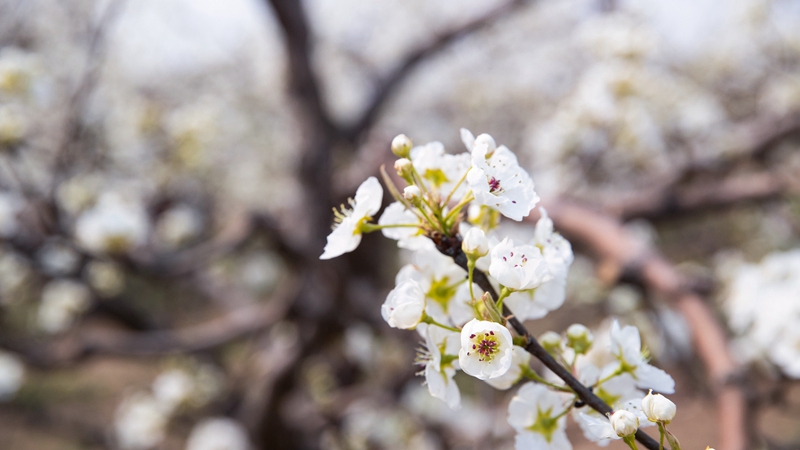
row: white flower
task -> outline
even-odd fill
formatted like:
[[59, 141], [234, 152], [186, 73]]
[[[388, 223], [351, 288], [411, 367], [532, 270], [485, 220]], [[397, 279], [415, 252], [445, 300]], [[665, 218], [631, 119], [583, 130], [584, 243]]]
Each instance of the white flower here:
[[509, 413], [508, 422], [517, 432], [515, 443], [516, 450], [571, 450], [572, 446], [566, 435], [566, 416], [562, 414], [566, 408], [559, 395], [552, 391], [544, 385], [532, 383], [525, 383], [509, 404]]
[[[610, 440], [617, 440], [621, 438], [615, 430], [609, 418], [591, 410], [586, 412], [575, 410], [578, 414], [573, 414], [573, 417], [579, 425], [587, 439], [597, 443], [601, 446], [606, 446]], [[616, 411], [626, 411], [628, 420], [633, 416], [638, 422], [638, 428], [655, 425], [648, 422], [646, 417], [637, 405], [641, 401], [627, 401], [620, 404], [614, 402]]]
[[[382, 234], [389, 239], [393, 239], [398, 241], [398, 247], [414, 251], [419, 250], [436, 250], [431, 240], [422, 234], [421, 228], [411, 227], [388, 227], [381, 230]], [[420, 224], [420, 218], [401, 203], [399, 202], [393, 202], [384, 210], [378, 221], [378, 225], [415, 224]]]
[[173, 207], [162, 213], [156, 225], [155, 233], [159, 240], [171, 247], [176, 248], [189, 242], [198, 237], [203, 229], [203, 218], [197, 210], [188, 205], [182, 204]]
[[355, 199], [349, 202], [353, 209], [349, 210], [343, 207], [341, 213], [337, 213], [337, 223], [333, 231], [327, 238], [327, 243], [320, 258], [324, 260], [333, 258], [352, 251], [359, 246], [362, 236], [361, 226], [369, 220], [380, 209], [383, 195], [383, 189], [375, 177], [370, 177], [359, 186], [356, 192]]
[[513, 346], [511, 334], [508, 329], [498, 323], [474, 319], [464, 325], [461, 331], [461, 348], [459, 352], [459, 365], [464, 372], [479, 379], [485, 380], [502, 376], [510, 369], [513, 358]]
[[155, 398], [162, 406], [167, 411], [172, 411], [187, 400], [191, 395], [195, 387], [193, 379], [183, 370], [172, 369], [162, 373], [153, 381], [152, 390]]
[[127, 450], [144, 450], [152, 448], [162, 441], [165, 435], [166, 426], [169, 419], [168, 413], [157, 400], [148, 394], [139, 393], [125, 399], [117, 409], [115, 414], [114, 429], [117, 442], [120, 448]]
[[17, 233], [19, 226], [17, 216], [24, 206], [24, 202], [22, 198], [15, 194], [7, 192], [0, 192], [0, 237], [7, 238], [11, 238]]
[[482, 257], [488, 254], [489, 250], [489, 243], [484, 231], [477, 227], [471, 227], [463, 237], [462, 246], [464, 253], [475, 258]]
[[670, 423], [676, 414], [676, 405], [671, 401], [662, 395], [658, 394], [653, 395], [651, 390], [642, 400], [642, 411], [650, 422], [661, 422]]
[[446, 153], [443, 145], [439, 142], [432, 142], [425, 145], [415, 147], [411, 150], [410, 158], [416, 171], [425, 182], [430, 189], [439, 192], [443, 198], [456, 189], [451, 198], [459, 199], [466, 193], [467, 187], [463, 182], [455, 188], [470, 166], [470, 153], [463, 153], [455, 155]]
[[662, 370], [650, 365], [642, 354], [641, 342], [638, 329], [633, 326], [620, 327], [619, 323], [615, 320], [612, 324], [610, 332], [611, 346], [611, 351], [618, 360], [624, 370], [629, 373], [635, 378], [637, 387], [645, 389], [650, 388], [661, 392], [674, 393], [674, 381], [671, 376]]
[[386, 300], [381, 309], [381, 313], [383, 317], [391, 327], [405, 329], [413, 329], [418, 325], [424, 316], [425, 304], [425, 295], [420, 286], [415, 280], [408, 279], [397, 286], [389, 293]]
[[134, 202], [124, 200], [119, 194], [111, 192], [102, 195], [96, 206], [82, 214], [76, 222], [75, 232], [78, 242], [87, 250], [99, 253], [122, 253], [145, 243], [150, 227], [147, 215], [142, 206]]
[[9, 352], [0, 351], [0, 400], [8, 400], [17, 392], [22, 385], [24, 381], [25, 370], [23, 365], [19, 358]]
[[38, 312], [38, 324], [45, 331], [49, 333], [59, 333], [71, 326], [76, 316], [86, 310], [90, 306], [91, 294], [84, 284], [71, 280], [62, 279], [51, 281], [44, 287]]
[[99, 260], [93, 260], [86, 265], [84, 275], [92, 288], [102, 297], [112, 297], [121, 293], [125, 287], [125, 276], [122, 270], [116, 263]]
[[547, 265], [539, 249], [531, 245], [515, 246], [511, 239], [506, 238], [491, 250], [491, 262], [489, 268], [490, 275], [496, 279], [502, 285], [513, 290], [528, 290], [536, 288], [546, 281], [553, 279], [548, 270]]
[[634, 414], [625, 410], [618, 410], [613, 413], [609, 419], [612, 427], [619, 437], [626, 437], [635, 434], [639, 426], [639, 418]]
[[212, 418], [207, 418], [198, 423], [192, 430], [188, 438], [186, 446], [186, 450], [247, 450], [251, 448], [250, 441], [246, 431], [243, 425], [231, 419], [223, 417], [216, 417]]
[[[414, 254], [414, 264], [410, 264], [403, 267], [396, 276], [396, 285], [400, 285], [405, 280], [412, 279], [418, 282], [426, 298], [426, 313], [434, 319], [445, 324], [459, 324], [464, 323], [473, 317], [473, 311], [469, 305], [470, 297], [465, 271], [454, 263], [452, 259], [434, 250], [428, 251], [419, 251]], [[476, 287], [476, 292], [480, 291]]]
[[429, 392], [434, 397], [445, 401], [451, 409], [460, 409], [460, 392], [453, 378], [459, 366], [457, 356], [460, 346], [460, 334], [432, 325], [428, 325], [425, 331], [427, 352], [421, 356], [425, 366], [424, 373]]
[[516, 157], [509, 149], [504, 146], [499, 147], [489, 156], [490, 149], [488, 141], [479, 142], [477, 139], [472, 150], [472, 165], [467, 175], [467, 181], [475, 197], [476, 202], [496, 209], [505, 216], [514, 220], [519, 221], [526, 217], [539, 201], [539, 197], [534, 190], [534, 185], [527, 172], [519, 166]]
[[500, 390], [507, 390], [516, 384], [523, 377], [524, 371], [528, 369], [531, 361], [531, 354], [527, 352], [524, 348], [514, 345], [513, 350], [512, 364], [508, 371], [503, 375], [499, 377], [485, 380], [487, 383], [493, 387]]

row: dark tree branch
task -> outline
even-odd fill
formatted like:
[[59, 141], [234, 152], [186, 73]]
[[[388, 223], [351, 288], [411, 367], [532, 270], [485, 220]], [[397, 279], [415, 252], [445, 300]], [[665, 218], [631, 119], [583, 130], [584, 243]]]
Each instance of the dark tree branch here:
[[345, 137], [352, 142], [356, 142], [371, 129], [390, 98], [417, 66], [431, 57], [446, 49], [460, 38], [475, 33], [484, 29], [516, 11], [530, 2], [526, 0], [512, 0], [491, 11], [483, 16], [439, 34], [435, 39], [406, 56], [386, 78], [381, 82], [369, 104], [354, 124], [344, 130]]

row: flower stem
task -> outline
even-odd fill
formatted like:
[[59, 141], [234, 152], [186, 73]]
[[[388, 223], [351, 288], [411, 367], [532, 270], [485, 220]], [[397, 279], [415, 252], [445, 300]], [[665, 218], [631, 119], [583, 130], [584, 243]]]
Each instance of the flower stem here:
[[458, 214], [463, 206], [474, 200], [474, 196], [470, 190], [462, 199], [447, 215], [444, 219], [448, 223], [452, 218]]
[[468, 172], [468, 170], [464, 172], [464, 173], [457, 183], [455, 185], [452, 190], [448, 195], [443, 203], [443, 205], [447, 205], [451, 200], [453, 196], [460, 186], [465, 180]]
[[574, 391], [568, 387], [555, 384], [546, 380], [540, 376], [533, 369], [528, 366], [522, 365], [522, 372], [525, 377], [532, 380], [548, 386], [556, 390], [563, 392], [574, 393]]
[[421, 228], [419, 224], [379, 224], [363, 223], [360, 227], [360, 231], [363, 233], [368, 233], [388, 228], [411, 228], [416, 227]]
[[511, 290], [505, 287], [501, 287], [500, 293], [498, 298], [496, 301], [497, 308], [502, 311], [503, 303], [504, 299], [512, 292]]
[[623, 367], [621, 364], [615, 371], [603, 378], [596, 382], [595, 385], [596, 387], [599, 386], [613, 378], [620, 375], [624, 372]]
[[660, 435], [659, 446], [659, 450], [664, 450], [665, 429], [663, 424], [660, 422], [657, 423]]
[[635, 435], [631, 435], [629, 436], [623, 437], [623, 441], [633, 450], [638, 450], [635, 439]]
[[424, 314], [421, 322], [440, 327], [441, 328], [446, 329], [450, 331], [457, 332], [461, 333], [461, 329], [453, 327], [440, 323], [430, 316], [426, 314]]

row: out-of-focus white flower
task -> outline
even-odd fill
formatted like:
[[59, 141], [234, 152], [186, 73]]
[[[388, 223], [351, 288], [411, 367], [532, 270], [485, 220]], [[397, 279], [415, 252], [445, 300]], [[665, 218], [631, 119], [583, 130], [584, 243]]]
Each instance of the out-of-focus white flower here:
[[82, 214], [78, 219], [75, 226], [75, 234], [80, 245], [90, 251], [100, 253], [122, 253], [145, 243], [149, 232], [150, 226], [147, 215], [142, 206], [136, 202], [123, 199], [119, 194], [111, 192], [102, 195], [96, 206]]
[[642, 411], [650, 422], [661, 422], [670, 423], [676, 414], [676, 404], [660, 394], [653, 394], [651, 390], [642, 400]]
[[424, 315], [426, 301], [425, 300], [425, 295], [418, 283], [411, 279], [404, 281], [397, 286], [389, 293], [386, 300], [382, 306], [381, 313], [383, 317], [391, 327], [405, 329], [413, 329], [419, 324]]
[[17, 218], [17, 214], [20, 212], [24, 205], [23, 200], [18, 196], [12, 193], [6, 192], [0, 192], [0, 237], [5, 238], [13, 237], [17, 233], [19, 226]]
[[511, 401], [508, 408], [508, 421], [517, 433], [515, 441], [515, 450], [539, 449], [544, 450], [571, 450], [572, 446], [566, 435], [566, 416], [564, 412], [566, 408], [560, 396], [542, 384], [527, 383], [520, 388], [517, 394]]
[[164, 439], [166, 427], [169, 419], [169, 413], [163, 407], [160, 402], [150, 395], [145, 393], [137, 393], [125, 399], [116, 410], [114, 422], [114, 428], [117, 444], [124, 450], [146, 450], [154, 447]]
[[355, 199], [350, 202], [352, 209], [343, 208], [337, 215], [334, 231], [328, 236], [326, 245], [320, 259], [330, 259], [352, 251], [360, 244], [362, 236], [361, 226], [369, 220], [380, 208], [383, 195], [383, 189], [375, 177], [370, 177], [360, 185], [356, 192]]
[[591, 332], [588, 328], [581, 324], [573, 324], [568, 328], [566, 333], [567, 341], [567, 346], [573, 349], [576, 353], [581, 354], [585, 353], [591, 346], [594, 340], [593, 334]]
[[505, 374], [499, 377], [485, 380], [488, 384], [497, 389], [504, 390], [509, 389], [522, 379], [525, 370], [528, 370], [530, 365], [531, 355], [524, 348], [517, 346], [513, 346], [513, 355], [511, 367], [509, 369]]
[[452, 409], [459, 409], [461, 400], [460, 392], [453, 378], [458, 368], [458, 352], [460, 348], [460, 334], [436, 326], [428, 325], [425, 330], [426, 342], [426, 352], [421, 355], [420, 363], [425, 365], [424, 372], [429, 392], [433, 397], [443, 400]]
[[22, 112], [15, 108], [9, 105], [0, 105], [0, 145], [14, 145], [19, 143], [27, 134], [29, 126], [28, 122]]
[[446, 153], [443, 145], [439, 142], [432, 142], [425, 145], [415, 147], [411, 150], [410, 159], [413, 164], [414, 168], [430, 189], [439, 192], [443, 199], [455, 189], [452, 198], [459, 199], [466, 193], [467, 188], [463, 182], [456, 186], [470, 167], [470, 154], [464, 153], [454, 155]]
[[497, 323], [473, 319], [462, 327], [460, 340], [461, 346], [459, 353], [459, 365], [464, 372], [477, 378], [483, 380], [501, 377], [510, 369], [513, 359], [513, 346], [511, 334], [507, 328]]
[[6, 304], [12, 303], [19, 298], [13, 294], [17, 289], [23, 286], [31, 273], [30, 263], [22, 256], [14, 252], [4, 251], [0, 253], [0, 295], [2, 295], [2, 302]]
[[514, 220], [519, 221], [526, 217], [539, 201], [539, 197], [534, 190], [534, 185], [527, 172], [519, 166], [516, 157], [505, 145], [498, 148], [488, 156], [490, 149], [486, 142], [478, 144], [476, 140], [476, 144], [472, 150], [472, 165], [467, 175], [467, 181], [475, 197], [476, 202], [496, 209], [505, 216]]
[[613, 413], [609, 419], [610, 423], [618, 437], [626, 437], [635, 434], [639, 427], [639, 418], [634, 414], [625, 410], [618, 410]]
[[[420, 228], [412, 227], [390, 227], [381, 229], [382, 234], [386, 237], [398, 241], [398, 247], [413, 250], [433, 249], [432, 241], [423, 235]], [[384, 211], [378, 221], [378, 225], [416, 224], [420, 224], [420, 218], [415, 214], [409, 210], [401, 202], [392, 202]]]
[[244, 258], [240, 271], [240, 278], [244, 285], [255, 292], [261, 293], [266, 292], [275, 287], [278, 283], [285, 269], [284, 263], [278, 255], [272, 252], [260, 252]]
[[38, 312], [38, 323], [43, 330], [49, 333], [58, 333], [67, 329], [73, 322], [76, 316], [86, 310], [90, 306], [91, 294], [85, 285], [76, 281], [64, 279], [51, 281], [44, 287]]
[[220, 417], [207, 418], [198, 423], [192, 430], [187, 441], [186, 450], [247, 450], [251, 448], [250, 441], [246, 430], [243, 425], [238, 422], [228, 418]]
[[747, 264], [737, 260], [732, 260], [726, 264], [720, 264], [718, 270], [720, 277], [726, 284], [726, 292], [724, 305], [730, 327], [738, 336], [734, 344], [741, 350], [735, 353], [744, 363], [765, 358], [778, 366], [785, 375], [794, 378], [800, 378], [800, 333], [795, 326], [800, 317], [800, 249], [786, 252], [776, 252], [768, 255], [758, 264]]
[[121, 268], [115, 263], [109, 261], [93, 260], [86, 265], [85, 272], [86, 278], [89, 284], [100, 296], [108, 298], [113, 297], [121, 293], [125, 287], [125, 276]]
[[478, 258], [487, 255], [489, 251], [489, 243], [484, 231], [477, 227], [471, 227], [463, 237], [462, 246], [464, 253], [473, 258]]
[[530, 245], [523, 245], [515, 246], [513, 240], [506, 238], [491, 250], [491, 262], [489, 268], [490, 275], [496, 279], [502, 285], [513, 290], [520, 291], [533, 289], [538, 287], [543, 283], [552, 279], [546, 263], [538, 247]]
[[17, 392], [24, 382], [25, 370], [23, 365], [19, 358], [9, 352], [0, 351], [0, 400], [8, 400]]
[[167, 411], [173, 411], [180, 405], [188, 400], [192, 393], [195, 387], [194, 379], [183, 370], [175, 369], [162, 372], [153, 382], [152, 389], [154, 397], [162, 406]]
[[644, 389], [648, 388], [667, 393], [674, 393], [674, 380], [664, 371], [650, 365], [642, 353], [641, 341], [638, 329], [633, 326], [620, 327], [619, 323], [615, 320], [612, 324], [610, 332], [611, 346], [611, 351], [618, 360], [623, 370], [630, 373], [636, 379], [636, 386]]
[[176, 248], [189, 242], [199, 236], [203, 229], [203, 218], [197, 210], [188, 205], [182, 204], [173, 207], [161, 214], [156, 225], [155, 232], [159, 240], [171, 247]]
[[37, 258], [45, 273], [54, 276], [62, 276], [72, 274], [77, 268], [81, 256], [70, 246], [63, 242], [51, 241], [45, 244], [37, 253]]

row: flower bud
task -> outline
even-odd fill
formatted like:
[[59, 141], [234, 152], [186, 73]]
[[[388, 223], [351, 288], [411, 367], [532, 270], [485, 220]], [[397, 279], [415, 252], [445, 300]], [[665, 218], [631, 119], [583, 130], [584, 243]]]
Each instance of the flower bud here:
[[634, 435], [639, 427], [639, 422], [638, 418], [635, 414], [625, 410], [618, 410], [611, 415], [610, 420], [613, 429], [619, 437], [625, 437]]
[[539, 341], [542, 346], [548, 353], [553, 354], [560, 352], [561, 346], [561, 337], [559, 334], [552, 331], [548, 331], [540, 336]]
[[413, 168], [412, 163], [409, 159], [405, 158], [401, 158], [395, 162], [394, 167], [398, 175], [404, 179], [408, 182], [411, 183], [412, 178], [411, 173]]
[[403, 196], [407, 200], [413, 203], [420, 200], [421, 192], [417, 186], [412, 185], [404, 188]]
[[489, 251], [489, 242], [484, 232], [479, 228], [473, 226], [465, 235], [462, 242], [462, 249], [467, 256], [476, 259], [487, 255]]
[[392, 140], [391, 147], [392, 152], [397, 156], [401, 158], [408, 158], [410, 154], [410, 151], [413, 145], [411, 140], [407, 136], [403, 134], [399, 134]]
[[489, 134], [483, 133], [476, 137], [475, 141], [474, 146], [485, 145], [487, 146], [487, 157], [493, 153], [497, 148], [495, 140]]
[[669, 424], [676, 414], [676, 405], [671, 401], [662, 395], [658, 394], [653, 395], [651, 390], [642, 400], [642, 410], [650, 422], [663, 422]]
[[567, 341], [567, 346], [573, 349], [578, 354], [583, 354], [587, 352], [593, 343], [593, 335], [588, 328], [581, 324], [573, 324], [568, 328], [566, 333], [568, 342]]

